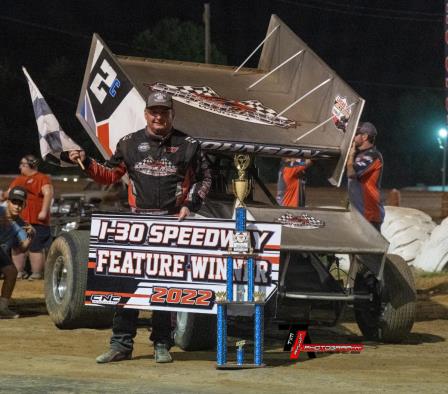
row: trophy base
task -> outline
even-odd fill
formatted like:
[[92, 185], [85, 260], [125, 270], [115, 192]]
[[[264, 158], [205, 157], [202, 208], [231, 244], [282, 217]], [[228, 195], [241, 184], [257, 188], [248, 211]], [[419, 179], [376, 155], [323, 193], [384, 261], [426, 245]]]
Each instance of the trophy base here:
[[246, 369], [250, 369], [261, 368], [266, 367], [266, 364], [259, 364], [261, 365], [248, 363], [238, 364], [235, 362], [230, 362], [220, 365], [216, 364], [216, 369], [221, 370], [229, 370]]

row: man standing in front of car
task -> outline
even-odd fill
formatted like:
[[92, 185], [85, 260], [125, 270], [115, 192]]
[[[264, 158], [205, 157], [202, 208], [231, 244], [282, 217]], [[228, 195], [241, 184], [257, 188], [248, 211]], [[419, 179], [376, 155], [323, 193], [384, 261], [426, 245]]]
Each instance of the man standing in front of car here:
[[349, 199], [351, 204], [379, 231], [384, 218], [384, 208], [381, 199], [381, 182], [383, 167], [383, 159], [381, 153], [375, 148], [375, 139], [377, 135], [377, 131], [374, 125], [369, 122], [363, 122], [358, 126], [348, 158], [347, 163], [348, 189]]
[[[147, 125], [144, 129], [127, 135], [118, 142], [115, 152], [105, 166], [87, 157], [84, 151], [69, 151], [69, 159], [76, 163], [77, 159], [81, 159], [89, 176], [97, 182], [108, 184], [116, 182], [127, 172], [130, 179], [128, 187], [128, 200], [133, 212], [156, 215], [177, 214], [180, 221], [200, 208], [208, 193], [211, 183], [211, 175], [207, 162], [200, 149], [199, 143], [185, 134], [173, 128], [174, 110], [171, 96], [164, 92], [152, 92], [147, 99], [144, 114]], [[139, 310], [130, 309], [117, 309], [113, 321], [113, 332], [110, 342], [110, 350], [96, 358], [97, 364], [131, 359]], [[154, 311], [152, 316], [152, 331], [150, 339], [154, 342], [155, 361], [159, 363], [171, 362], [172, 358], [168, 350], [172, 344], [171, 325], [171, 312]]]

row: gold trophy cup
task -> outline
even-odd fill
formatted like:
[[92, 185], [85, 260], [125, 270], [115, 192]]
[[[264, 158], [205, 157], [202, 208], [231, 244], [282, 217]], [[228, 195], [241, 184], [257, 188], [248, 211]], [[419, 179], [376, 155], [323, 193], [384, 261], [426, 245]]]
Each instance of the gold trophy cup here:
[[233, 186], [233, 192], [238, 201], [236, 206], [244, 206], [244, 201], [249, 194], [250, 190], [250, 183], [247, 177], [247, 171], [246, 171], [250, 164], [250, 156], [246, 154], [239, 154], [234, 156], [234, 164], [237, 169], [238, 173], [238, 178], [232, 180]]

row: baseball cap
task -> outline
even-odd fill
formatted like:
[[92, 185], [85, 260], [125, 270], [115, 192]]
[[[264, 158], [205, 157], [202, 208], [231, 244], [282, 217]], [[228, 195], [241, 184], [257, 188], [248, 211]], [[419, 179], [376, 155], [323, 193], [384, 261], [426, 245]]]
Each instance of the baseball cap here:
[[375, 126], [372, 123], [368, 122], [363, 122], [359, 124], [356, 132], [359, 134], [366, 134], [373, 137], [377, 136], [377, 130]]
[[19, 200], [25, 202], [27, 199], [27, 191], [23, 187], [17, 186], [15, 187], [14, 187], [9, 191], [8, 198], [10, 200]]
[[171, 95], [165, 92], [156, 91], [151, 93], [148, 97], [146, 101], [146, 107], [148, 108], [152, 107], [159, 106], [165, 107], [171, 109], [173, 106]]

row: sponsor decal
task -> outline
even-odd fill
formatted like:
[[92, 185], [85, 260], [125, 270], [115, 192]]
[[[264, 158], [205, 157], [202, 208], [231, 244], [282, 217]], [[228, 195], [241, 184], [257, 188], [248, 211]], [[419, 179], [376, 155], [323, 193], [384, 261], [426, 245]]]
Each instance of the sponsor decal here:
[[176, 153], [178, 151], [179, 147], [169, 146], [171, 147], [166, 147], [166, 153]]
[[289, 333], [284, 346], [284, 351], [290, 351], [290, 360], [298, 360], [300, 353], [303, 352], [308, 353], [309, 358], [314, 358], [316, 357], [315, 353], [359, 353], [364, 349], [364, 345], [360, 344], [337, 344], [333, 343], [329, 344], [321, 344], [311, 343], [311, 339], [308, 334], [307, 327], [302, 325], [293, 325], [289, 327]]
[[146, 175], [161, 177], [167, 176], [171, 175], [176, 174], [177, 167], [171, 163], [168, 159], [164, 158], [157, 160], [153, 159], [150, 155], [147, 158], [135, 164], [134, 167], [135, 170]]
[[111, 294], [91, 294], [90, 299], [93, 304], [112, 305], [118, 305], [121, 300], [121, 296], [119, 296]]
[[332, 110], [333, 122], [337, 129], [341, 130], [345, 132], [349, 120], [352, 112], [351, 108], [348, 103], [347, 98], [339, 95], [337, 95], [334, 101], [334, 104]]
[[139, 152], [146, 152], [150, 150], [150, 144], [147, 142], [142, 142], [144, 143], [140, 143], [137, 148]]
[[[294, 157], [298, 156], [306, 158], [320, 157], [325, 158], [335, 157], [340, 154], [335, 151], [324, 151], [320, 149], [288, 147], [258, 144], [242, 142], [225, 142], [213, 140], [204, 140], [199, 140], [202, 150], [222, 151], [223, 152], [242, 153], [272, 155], [282, 157]], [[191, 142], [196, 142], [193, 138], [187, 136], [186, 141]]]
[[243, 121], [286, 128], [296, 127], [297, 122], [289, 119], [283, 116], [279, 116], [275, 110], [267, 107], [257, 100], [249, 100], [241, 101], [220, 97], [214, 90], [207, 86], [188, 86], [190, 85], [179, 86], [171, 85], [158, 82], [148, 86], [153, 90], [157, 91], [166, 92], [172, 95], [173, 99], [193, 107], [219, 115]]
[[283, 215], [277, 218], [277, 222], [280, 222], [283, 226], [287, 227], [305, 229], [312, 229], [321, 228], [325, 226], [325, 222], [310, 215], [305, 213], [297, 216], [287, 212]]

